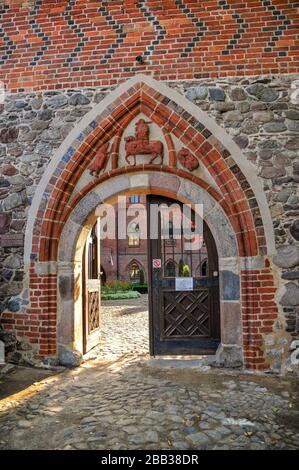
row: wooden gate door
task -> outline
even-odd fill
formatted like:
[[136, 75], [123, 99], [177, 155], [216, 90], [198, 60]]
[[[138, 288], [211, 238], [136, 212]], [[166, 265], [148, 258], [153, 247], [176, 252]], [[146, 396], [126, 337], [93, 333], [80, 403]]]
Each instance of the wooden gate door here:
[[[203, 221], [203, 243], [202, 248], [195, 250], [186, 249], [186, 244], [183, 237], [176, 239], [178, 230], [182, 235], [183, 227], [175, 228], [173, 221], [168, 217], [168, 226], [165, 231], [165, 221], [159, 210], [158, 217], [158, 238], [149, 240], [149, 279], [150, 283], [149, 294], [151, 345], [151, 355], [190, 355], [213, 354], [216, 350], [220, 341], [219, 291], [218, 260], [216, 247], [211, 232]], [[172, 200], [155, 196], [148, 196], [148, 223], [150, 235], [152, 221], [150, 215], [151, 205], [163, 204], [168, 207], [175, 202], [182, 212], [182, 204]], [[194, 228], [195, 220], [195, 215], [192, 210], [191, 221]]]
[[100, 291], [101, 287], [100, 272], [100, 247], [99, 224], [96, 222], [87, 239], [83, 255], [83, 352], [85, 353], [94, 347], [99, 343], [100, 335]]

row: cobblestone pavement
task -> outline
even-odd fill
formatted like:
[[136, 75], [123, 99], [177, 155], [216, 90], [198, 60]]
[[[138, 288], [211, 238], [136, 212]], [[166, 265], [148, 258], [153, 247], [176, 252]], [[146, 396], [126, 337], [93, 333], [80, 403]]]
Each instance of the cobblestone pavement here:
[[164, 362], [148, 358], [146, 299], [142, 298], [134, 311], [131, 301], [122, 302], [121, 306], [106, 302], [103, 324], [104, 333], [101, 345], [81, 367], [44, 378], [22, 391], [0, 402], [0, 449], [239, 449], [299, 449], [299, 404], [297, 382], [291, 378], [246, 374], [239, 371], [228, 371], [190, 362], [188, 368], [177, 361], [177, 367], [171, 367]]
[[102, 315], [101, 332], [101, 339], [100, 346], [91, 351], [88, 357], [100, 357], [106, 359], [114, 359], [125, 354], [149, 354], [149, 333], [148, 310], [148, 295], [142, 295], [139, 299], [135, 299], [115, 301], [103, 301], [101, 311]]

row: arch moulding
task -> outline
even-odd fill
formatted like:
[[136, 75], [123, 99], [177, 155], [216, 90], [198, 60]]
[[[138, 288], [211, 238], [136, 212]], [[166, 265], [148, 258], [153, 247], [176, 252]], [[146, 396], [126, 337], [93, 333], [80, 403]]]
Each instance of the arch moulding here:
[[[241, 151], [228, 134], [203, 111], [166, 85], [147, 76], [137, 75], [120, 86], [90, 111], [70, 133], [51, 160], [37, 188], [29, 213], [25, 237], [25, 261], [31, 298], [35, 297], [36, 286], [42, 284], [44, 288], [37, 308], [33, 307], [31, 301], [24, 311], [28, 328], [31, 333], [31, 320], [38, 317], [41, 323], [39, 334], [31, 336], [39, 356], [56, 355], [59, 347], [79, 348], [80, 336], [76, 333], [80, 328], [78, 300], [81, 294], [76, 286], [80, 279], [81, 252], [90, 224], [94, 221], [96, 207], [102, 202], [125, 191], [141, 190], [147, 193], [165, 194], [187, 202], [204, 203], [204, 216], [216, 241], [220, 264], [222, 341], [225, 347], [236, 346], [248, 368], [267, 368], [263, 353], [263, 341], [259, 332], [251, 327], [250, 315], [257, 315], [245, 293], [244, 286], [251, 282], [251, 276], [270, 274], [267, 258], [274, 253], [274, 237], [270, 213], [265, 196], [253, 166], [242, 155]], [[158, 162], [137, 161], [135, 166], [123, 159], [125, 136], [131, 135], [139, 118], [149, 121], [153, 138], [164, 144], [164, 161]], [[95, 175], [90, 175], [88, 168], [104, 153], [103, 149], [109, 148], [107, 164]], [[182, 164], [178, 156], [181, 148], [199, 164], [192, 169]]]

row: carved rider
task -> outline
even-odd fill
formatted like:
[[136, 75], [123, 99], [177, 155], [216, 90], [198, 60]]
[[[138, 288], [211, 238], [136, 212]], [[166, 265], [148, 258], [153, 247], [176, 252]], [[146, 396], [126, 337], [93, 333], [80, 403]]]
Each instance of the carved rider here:
[[149, 132], [150, 132], [148, 124], [150, 124], [143, 119], [140, 119], [135, 125], [135, 134], [136, 140], [144, 140], [149, 141]]

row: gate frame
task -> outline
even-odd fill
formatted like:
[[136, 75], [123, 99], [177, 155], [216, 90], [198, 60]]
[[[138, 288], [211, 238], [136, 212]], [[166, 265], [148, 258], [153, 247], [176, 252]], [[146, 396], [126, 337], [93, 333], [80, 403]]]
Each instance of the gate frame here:
[[[3, 314], [3, 323], [8, 322], [19, 337], [27, 337], [36, 350], [37, 357], [56, 356], [61, 348], [76, 349], [78, 331], [81, 327], [77, 320], [76, 299], [82, 295], [76, 284], [79, 274], [78, 255], [84, 244], [93, 217], [92, 212], [97, 204], [122, 191], [149, 187], [151, 191], [159, 190], [159, 194], [194, 202], [205, 200], [213, 210], [207, 210], [206, 217], [211, 219], [209, 225], [218, 248], [222, 306], [221, 321], [223, 333], [221, 354], [231, 357], [230, 350], [235, 350], [238, 360], [243, 354], [239, 339], [232, 343], [230, 334], [225, 332], [236, 330], [242, 307], [243, 353], [245, 367], [253, 369], [267, 369], [268, 365], [264, 353], [264, 336], [273, 332], [273, 325], [278, 313], [276, 303], [270, 308], [252, 304], [249, 298], [254, 295], [262, 296], [262, 290], [252, 284], [257, 277], [260, 285], [265, 276], [274, 284], [271, 256], [275, 253], [274, 233], [269, 207], [255, 168], [242, 154], [241, 150], [227, 133], [198, 107], [163, 83], [143, 75], [137, 75], [121, 85], [88, 113], [73, 129], [52, 158], [36, 190], [28, 216], [25, 237], [25, 278], [24, 289], [29, 288], [30, 297], [22, 312], [22, 323], [18, 318], [18, 314]], [[149, 165], [119, 168], [115, 165], [121, 133], [112, 154], [113, 168], [71, 198], [75, 183], [96, 154], [98, 143], [115, 135], [117, 128], [122, 130], [141, 112], [149, 113], [152, 120], [164, 130], [175, 134], [177, 138], [195, 154], [210, 173], [215, 183], [211, 185], [186, 171], [176, 168], [175, 161], [175, 151], [168, 137], [169, 166]], [[65, 248], [67, 238], [62, 234], [77, 235], [70, 252]], [[190, 123], [192, 119], [201, 123], [207, 132], [194, 129]], [[156, 185], [155, 180], [165, 178], [165, 173], [170, 180], [169, 184]], [[155, 173], [154, 181], [144, 184], [149, 172]], [[177, 189], [174, 193], [162, 193], [167, 187]], [[274, 304], [275, 290], [269, 287]], [[112, 192], [105, 195], [108, 185]], [[59, 218], [64, 207], [63, 221]], [[194, 201], [189, 191], [196, 194]], [[252, 206], [248, 206], [248, 198], [252, 201]], [[172, 117], [176, 118], [177, 124], [173, 124]], [[42, 298], [37, 298], [41, 288]], [[38, 319], [41, 327], [35, 327]], [[64, 320], [71, 317], [68, 325]], [[217, 231], [220, 219], [221, 230]], [[34, 308], [32, 302], [39, 303]]]

